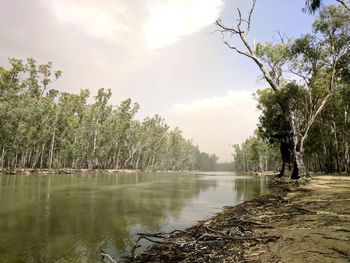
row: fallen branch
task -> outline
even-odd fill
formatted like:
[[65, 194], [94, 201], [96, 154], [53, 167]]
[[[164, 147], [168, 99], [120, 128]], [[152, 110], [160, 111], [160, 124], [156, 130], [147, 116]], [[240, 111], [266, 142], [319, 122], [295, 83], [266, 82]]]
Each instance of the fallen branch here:
[[315, 214], [315, 212], [301, 207], [294, 205], [292, 205], [292, 209], [293, 207], [294, 209], [299, 211], [300, 212], [304, 213], [304, 214], [306, 213]]
[[344, 256], [345, 256], [345, 257], [350, 259], [350, 254], [341, 250], [336, 248], [332, 248], [332, 250]]
[[350, 232], [350, 228], [340, 227], [334, 227], [335, 231]]
[[262, 228], [273, 228], [273, 226], [272, 225], [268, 225], [261, 222], [246, 220], [239, 219], [235, 219], [229, 222], [239, 226], [240, 225], [251, 225], [258, 226]]
[[226, 235], [220, 235], [208, 234], [206, 233], [202, 235], [197, 239], [194, 241], [197, 242], [207, 237], [210, 238], [222, 239], [226, 239], [236, 241], [246, 241], [251, 240], [259, 242], [265, 239], [272, 240], [276, 240], [280, 238], [279, 236], [271, 236], [253, 237], [234, 237]]
[[106, 258], [111, 262], [113, 263], [117, 263], [117, 261], [112, 258], [109, 254], [102, 252], [101, 253], [101, 261], [104, 261], [104, 258]]
[[311, 253], [316, 253], [322, 255], [331, 255], [335, 253], [333, 252], [324, 252], [311, 250], [307, 250], [309, 251], [305, 251]]
[[138, 243], [143, 239], [144, 239], [150, 242], [158, 244], [174, 244], [173, 242], [157, 240], [158, 239], [165, 239], [169, 237], [171, 235], [177, 232], [185, 233], [188, 234], [192, 234], [191, 232], [183, 230], [179, 230], [177, 229], [167, 233], [162, 233], [164, 232], [156, 233], [137, 233], [138, 237], [132, 250], [131, 251], [132, 257], [135, 258], [135, 252], [137, 248], [141, 247], [142, 246]]
[[137, 233], [138, 236], [143, 236], [159, 238], [166, 238], [166, 236], [169, 236], [177, 232], [188, 234], [190, 234], [191, 236], [192, 233], [188, 231], [176, 229], [177, 230], [174, 230], [168, 233], [161, 232], [157, 233]]

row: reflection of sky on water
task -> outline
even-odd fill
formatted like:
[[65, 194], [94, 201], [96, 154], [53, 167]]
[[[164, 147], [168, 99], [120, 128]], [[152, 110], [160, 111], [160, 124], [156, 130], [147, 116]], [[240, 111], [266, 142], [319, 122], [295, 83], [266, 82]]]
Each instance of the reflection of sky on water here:
[[128, 252], [133, 245], [137, 232], [149, 232], [170, 231], [174, 229], [185, 228], [220, 211], [224, 205], [233, 205], [247, 199], [252, 198], [265, 192], [264, 178], [235, 176], [231, 173], [205, 173], [200, 175], [161, 173], [148, 174], [119, 174], [73, 175], [24, 176], [0, 176], [0, 262], [17, 262], [21, 260], [28, 261], [43, 262], [60, 260], [64, 262], [94, 262], [99, 259], [99, 249], [102, 248], [113, 256], [119, 257]]
[[222, 210], [223, 206], [232, 206], [265, 193], [267, 191], [266, 187], [267, 177], [260, 177], [238, 176], [233, 173], [225, 172], [219, 172], [217, 176], [214, 172], [208, 172], [206, 173], [201, 173], [202, 177], [197, 178], [197, 180], [215, 182], [213, 187], [203, 190], [193, 199], [183, 207], [179, 216], [175, 217], [170, 214], [167, 218], [165, 224], [161, 226], [162, 231], [170, 231], [174, 229], [185, 228], [191, 226], [196, 222], [207, 218]]

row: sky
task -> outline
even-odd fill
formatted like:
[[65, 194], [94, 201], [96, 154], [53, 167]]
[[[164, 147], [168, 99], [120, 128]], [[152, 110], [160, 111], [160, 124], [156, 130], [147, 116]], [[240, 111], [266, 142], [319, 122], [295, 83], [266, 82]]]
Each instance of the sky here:
[[[216, 32], [215, 20], [221, 18], [227, 24], [234, 24], [237, 17], [236, 8], [240, 8], [244, 16], [248, 11], [252, 1], [245, 0], [51, 0], [0, 0], [0, 64], [6, 66], [8, 58], [25, 58], [32, 57], [40, 63], [52, 61], [55, 68], [63, 71], [63, 75], [55, 84], [55, 89], [77, 93], [81, 89], [89, 89], [94, 95], [99, 88], [111, 88], [113, 95], [110, 103], [116, 105], [129, 97], [142, 106], [136, 118], [142, 119], [147, 116], [160, 114], [172, 128], [180, 127], [186, 138], [191, 139], [203, 151], [218, 155], [220, 161], [232, 161], [232, 145], [241, 143], [254, 132], [258, 121], [259, 113], [252, 95], [256, 89], [268, 86], [259, 79], [260, 73], [252, 61], [235, 53], [224, 45], [221, 34]], [[305, 0], [258, 0], [252, 22], [251, 42], [278, 41], [278, 32], [288, 37], [296, 37], [311, 31], [313, 16], [301, 12]]]

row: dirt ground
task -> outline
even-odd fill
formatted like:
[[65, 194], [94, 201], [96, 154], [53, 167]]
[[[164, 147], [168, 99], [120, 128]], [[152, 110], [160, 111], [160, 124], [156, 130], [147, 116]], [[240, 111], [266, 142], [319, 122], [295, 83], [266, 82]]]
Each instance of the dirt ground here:
[[203, 221], [184, 231], [176, 231], [170, 234], [140, 234], [140, 239], [150, 240], [156, 244], [146, 252], [128, 259], [131, 262], [267, 262], [318, 262], [350, 262], [350, 176], [317, 176], [299, 186], [294, 183], [278, 183], [273, 189], [271, 194], [246, 202], [234, 207], [226, 207], [224, 211], [209, 220]]

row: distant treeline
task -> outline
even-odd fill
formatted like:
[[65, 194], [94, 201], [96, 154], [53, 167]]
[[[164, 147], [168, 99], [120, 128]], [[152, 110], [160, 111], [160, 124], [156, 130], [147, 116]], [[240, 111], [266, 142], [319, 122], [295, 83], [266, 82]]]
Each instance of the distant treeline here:
[[112, 95], [110, 89], [99, 89], [93, 103], [87, 103], [91, 93], [87, 90], [82, 90], [79, 95], [51, 89], [51, 84], [61, 76], [61, 72], [53, 70], [51, 63], [39, 65], [34, 59], [29, 59], [25, 62], [15, 59], [10, 59], [10, 68], [0, 67], [0, 168], [4, 169], [29, 168], [36, 169], [51, 168], [128, 169], [194, 170], [214, 170], [216, 166], [217, 156], [201, 152], [191, 141], [184, 138], [181, 131], [177, 128], [171, 130], [160, 116], [147, 117], [142, 121], [133, 119], [140, 106], [128, 99], [115, 106], [109, 105], [109, 100]]
[[215, 168], [214, 170], [217, 171], [223, 171], [230, 172], [235, 170], [234, 162], [233, 161], [231, 162], [226, 162], [216, 163]]

